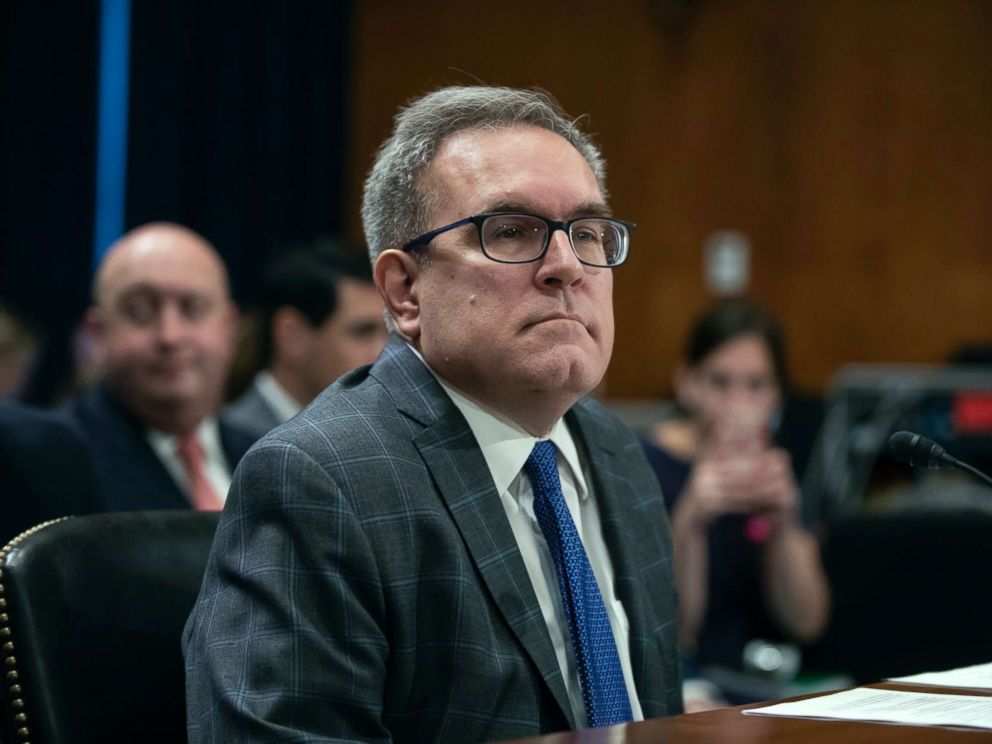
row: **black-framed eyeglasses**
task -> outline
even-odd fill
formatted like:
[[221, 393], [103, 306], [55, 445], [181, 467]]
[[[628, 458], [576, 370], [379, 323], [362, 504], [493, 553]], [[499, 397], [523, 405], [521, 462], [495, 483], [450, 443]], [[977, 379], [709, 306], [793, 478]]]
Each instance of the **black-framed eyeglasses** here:
[[503, 263], [529, 263], [541, 259], [549, 248], [551, 235], [558, 230], [564, 231], [578, 260], [587, 266], [613, 268], [622, 264], [628, 256], [631, 231], [635, 228], [635, 223], [604, 217], [583, 217], [571, 220], [555, 221], [535, 214], [498, 212], [470, 216], [418, 236], [404, 245], [403, 250], [411, 250], [426, 246], [439, 235], [469, 224], [477, 228], [482, 251], [491, 260]]

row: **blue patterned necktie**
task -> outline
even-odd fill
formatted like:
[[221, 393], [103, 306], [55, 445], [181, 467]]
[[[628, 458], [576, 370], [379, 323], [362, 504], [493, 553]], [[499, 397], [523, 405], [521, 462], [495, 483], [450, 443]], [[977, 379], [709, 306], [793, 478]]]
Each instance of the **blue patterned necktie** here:
[[632, 720], [631, 709], [617, 649], [605, 606], [589, 561], [563, 497], [558, 472], [555, 446], [550, 440], [536, 443], [524, 467], [534, 492], [534, 511], [552, 556], [578, 670], [589, 727], [607, 726]]

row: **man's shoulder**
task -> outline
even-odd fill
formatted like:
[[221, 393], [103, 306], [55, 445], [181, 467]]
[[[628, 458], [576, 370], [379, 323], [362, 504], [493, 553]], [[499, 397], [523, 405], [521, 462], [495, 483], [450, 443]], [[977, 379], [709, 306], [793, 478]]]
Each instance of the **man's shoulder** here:
[[231, 413], [248, 413], [256, 411], [263, 400], [259, 392], [255, 383], [253, 383], [238, 397], [224, 407], [224, 411]]
[[217, 416], [218, 431], [225, 457], [228, 461], [229, 467], [234, 468], [243, 456], [258, 439], [265, 434], [265, 430], [254, 429], [237, 420], [233, 420], [227, 416], [225, 411], [221, 411]]
[[16, 403], [0, 401], [0, 441], [3, 445], [0, 449], [0, 454], [13, 451], [17, 446], [24, 446], [25, 450], [49, 446], [50, 442], [74, 439], [72, 429], [64, 419], [56, 413]]
[[253, 433], [256, 437], [260, 437], [280, 423], [275, 413], [266, 402], [255, 384], [252, 384], [241, 396], [223, 408], [220, 414], [220, 419], [245, 431]]
[[82, 434], [69, 418], [59, 412], [40, 409], [18, 404], [0, 403], [0, 472], [24, 471], [50, 478], [68, 477], [81, 479], [80, 469], [90, 467]]
[[84, 432], [87, 437], [98, 436], [102, 434], [112, 432], [119, 437], [123, 431], [131, 432], [134, 428], [134, 422], [122, 407], [112, 399], [109, 393], [101, 384], [97, 383], [84, 388], [66, 402], [59, 411], [62, 416]]
[[400, 411], [390, 392], [371, 375], [368, 368], [361, 368], [344, 376], [322, 392], [293, 419], [274, 428], [258, 441], [256, 448], [278, 449], [286, 447], [301, 450], [312, 457], [332, 452], [340, 456], [348, 454], [357, 456], [363, 451], [387, 451], [395, 445], [397, 439], [409, 441], [416, 428]]
[[327, 389], [293, 419], [274, 428], [252, 446], [239, 465], [232, 484], [233, 504], [256, 511], [272, 509], [281, 515], [278, 519], [309, 520], [316, 514], [341, 509], [365, 519], [404, 513], [412, 501], [436, 507], [428, 468], [415, 440], [424, 424], [404, 413], [392, 398], [391, 391], [365, 371], [346, 376]]
[[73, 395], [65, 400], [59, 409], [62, 414], [77, 419], [89, 416], [95, 412], [102, 411], [105, 407], [105, 393], [99, 384], [93, 384], [80, 389]]
[[96, 509], [95, 482], [92, 463], [85, 448], [83, 439], [70, 424], [55, 413], [25, 406], [0, 403], [0, 545], [24, 530], [42, 521], [70, 514], [82, 514]]

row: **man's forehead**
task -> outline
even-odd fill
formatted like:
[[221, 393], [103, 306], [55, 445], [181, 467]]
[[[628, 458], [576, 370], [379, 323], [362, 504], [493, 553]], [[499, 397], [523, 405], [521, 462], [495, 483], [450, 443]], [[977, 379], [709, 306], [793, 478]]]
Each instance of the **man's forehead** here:
[[183, 235], [139, 235], [132, 241], [116, 246], [108, 255], [98, 277], [98, 288], [104, 300], [136, 291], [167, 293], [198, 291], [226, 295], [226, 275], [220, 260], [206, 244], [190, 239]]
[[[602, 204], [603, 198], [594, 174], [588, 163], [575, 147], [557, 133], [531, 125], [515, 125], [498, 129], [475, 129], [463, 130], [450, 136], [441, 144], [429, 170], [432, 185], [442, 196], [473, 200], [478, 212], [497, 204], [519, 204], [521, 208], [534, 210], [541, 206], [534, 201], [553, 193], [573, 204]], [[541, 184], [555, 187], [543, 189]]]

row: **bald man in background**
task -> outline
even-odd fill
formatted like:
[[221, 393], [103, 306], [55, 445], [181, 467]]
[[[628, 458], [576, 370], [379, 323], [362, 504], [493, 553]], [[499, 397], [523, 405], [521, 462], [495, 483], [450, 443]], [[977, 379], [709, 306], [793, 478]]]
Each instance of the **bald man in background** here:
[[217, 252], [205, 239], [185, 227], [168, 223], [154, 223], [135, 228], [112, 246], [99, 266], [93, 287], [94, 301], [84, 320], [95, 341], [103, 364], [100, 382], [84, 390], [66, 406], [65, 413], [84, 436], [96, 468], [102, 511], [187, 508], [218, 509], [223, 506], [234, 467], [255, 438], [249, 433], [218, 419], [217, 413], [233, 351], [237, 313], [230, 299], [227, 272]]

